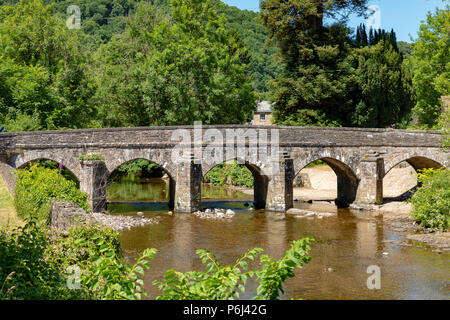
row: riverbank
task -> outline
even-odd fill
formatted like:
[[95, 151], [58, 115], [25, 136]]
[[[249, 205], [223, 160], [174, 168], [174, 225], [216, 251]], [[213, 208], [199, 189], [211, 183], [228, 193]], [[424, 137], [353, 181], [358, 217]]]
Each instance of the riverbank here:
[[15, 227], [23, 225], [23, 221], [19, 218], [16, 211], [14, 207], [13, 199], [8, 190], [1, 176], [0, 177], [0, 229], [11, 229]]

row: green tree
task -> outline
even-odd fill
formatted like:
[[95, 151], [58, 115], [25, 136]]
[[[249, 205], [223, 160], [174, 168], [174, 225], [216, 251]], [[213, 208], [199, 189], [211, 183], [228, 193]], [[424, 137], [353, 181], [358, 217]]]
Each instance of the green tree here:
[[[86, 53], [81, 45], [82, 32], [78, 30], [71, 30], [66, 27], [64, 20], [53, 15], [53, 7], [44, 5], [42, 0], [23, 0], [12, 6], [0, 6], [0, 56], [2, 56], [2, 69], [6, 70], [4, 75], [0, 75], [0, 78], [7, 77], [13, 81], [6, 81], [6, 89], [2, 90], [0, 98], [8, 107], [7, 112], [1, 110], [3, 118], [8, 115], [12, 121], [20, 114], [32, 115], [33, 113], [39, 116], [41, 127], [50, 129], [55, 128], [76, 128], [87, 126], [94, 110], [90, 102], [93, 91], [92, 87], [86, 76]], [[17, 87], [25, 89], [21, 94]], [[7, 70], [14, 70], [12, 74]]]
[[256, 98], [249, 73], [249, 57], [246, 49], [235, 31], [230, 31], [225, 28], [225, 18], [214, 11], [209, 1], [191, 0], [172, 0], [170, 17], [153, 6], [145, 3], [139, 5], [135, 16], [129, 20], [125, 32], [100, 48], [95, 72], [99, 74], [97, 80], [99, 88], [97, 96], [100, 112], [106, 126], [133, 126], [187, 124], [200, 120], [207, 124], [244, 123], [252, 110]]
[[38, 130], [42, 128], [43, 121], [39, 115], [41, 113], [45, 114], [51, 111], [55, 98], [51, 89], [48, 87], [50, 83], [49, 75], [44, 68], [37, 66], [30, 66], [16, 63], [12, 58], [0, 56], [0, 120], [7, 131], [27, 131]]
[[445, 9], [438, 9], [433, 13], [428, 13], [426, 22], [421, 25], [418, 38], [414, 44], [411, 56], [408, 59], [408, 64], [412, 70], [413, 74], [413, 85], [417, 98], [417, 102], [413, 110], [419, 125], [428, 128], [434, 128], [441, 113], [441, 96], [445, 96], [450, 95], [450, 35], [449, 31], [450, 25], [450, 6], [446, 5]]
[[405, 57], [411, 54], [412, 50], [412, 44], [404, 41], [398, 41], [397, 43], [399, 50]]
[[[280, 57], [284, 65], [283, 69], [271, 84], [271, 99], [277, 102], [275, 106], [277, 122], [283, 124], [314, 125], [347, 125], [350, 121], [349, 116], [355, 104], [348, 97], [353, 88], [351, 64], [347, 60], [351, 47], [349, 32], [344, 23], [349, 12], [364, 13], [366, 1], [337, 0], [333, 1], [301, 0], [267, 0], [262, 2], [262, 19], [269, 31], [270, 37], [278, 46], [280, 50]], [[322, 21], [325, 17], [338, 19], [337, 23], [325, 27]]]
[[414, 103], [411, 85], [411, 78], [407, 70], [403, 64], [403, 56], [399, 51], [396, 45], [395, 34], [391, 33], [378, 32], [378, 35], [370, 47], [366, 47], [354, 49], [350, 58], [353, 60], [355, 70], [354, 74], [356, 86], [354, 93], [352, 95], [356, 106], [354, 110], [351, 114], [351, 125], [358, 127], [378, 127], [382, 128], [400, 122], [408, 116]]

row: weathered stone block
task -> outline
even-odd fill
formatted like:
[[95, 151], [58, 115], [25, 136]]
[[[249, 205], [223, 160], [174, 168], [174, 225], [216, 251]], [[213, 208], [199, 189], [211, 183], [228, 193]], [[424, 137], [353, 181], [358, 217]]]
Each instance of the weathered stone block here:
[[85, 160], [81, 162], [81, 168], [83, 177], [80, 183], [80, 189], [88, 194], [88, 201], [91, 208], [93, 212], [103, 212], [106, 208], [106, 189], [108, 174], [104, 161], [96, 160]]

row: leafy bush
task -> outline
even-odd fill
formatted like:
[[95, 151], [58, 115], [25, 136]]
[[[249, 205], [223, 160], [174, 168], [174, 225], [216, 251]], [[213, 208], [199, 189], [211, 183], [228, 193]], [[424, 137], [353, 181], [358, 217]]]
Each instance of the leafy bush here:
[[238, 186], [242, 186], [252, 188], [254, 183], [253, 175], [250, 170], [245, 167], [245, 165], [239, 164], [235, 161], [234, 162], [230, 162], [219, 165], [210, 170], [204, 178], [204, 182], [219, 186], [223, 186], [229, 184]]
[[413, 206], [412, 218], [422, 226], [434, 230], [438, 230], [445, 231], [449, 229], [450, 223], [450, 169], [444, 169], [436, 170], [432, 169], [426, 169], [418, 174], [418, 181], [423, 184], [416, 192], [410, 200]]
[[103, 156], [99, 154], [95, 154], [91, 153], [92, 154], [83, 154], [79, 156], [78, 160], [81, 161], [103, 161], [104, 159], [104, 157]]
[[64, 270], [73, 265], [80, 267], [81, 271], [80, 287], [86, 289], [90, 299], [119, 300], [132, 300], [139, 299], [146, 294], [143, 289], [144, 284], [141, 277], [144, 275], [144, 268], [150, 268], [148, 260], [153, 259], [156, 249], [146, 249], [133, 265], [128, 265], [124, 259], [120, 250], [119, 233], [113, 230], [105, 228], [99, 230], [98, 226], [88, 226], [70, 229], [68, 236], [57, 238], [47, 250], [50, 260], [57, 264]]
[[[0, 233], [0, 299], [28, 300], [33, 299], [124, 299], [139, 299], [144, 293], [142, 288], [143, 282], [141, 276], [149, 265], [148, 260], [153, 258], [156, 250], [152, 249], [146, 250], [134, 265], [128, 265], [121, 254], [119, 247], [119, 234], [109, 229], [103, 229], [88, 226], [73, 228], [65, 237], [57, 237], [41, 228], [35, 222], [29, 222], [23, 227], [17, 229], [10, 233]], [[80, 268], [80, 284], [79, 289], [69, 290], [68, 283], [70, 274], [66, 272], [69, 266], [76, 266]]]
[[[110, 229], [93, 226], [74, 227], [65, 235], [57, 235], [47, 231], [33, 221], [29, 221], [26, 225], [10, 232], [0, 232], [0, 299], [25, 300], [103, 299], [128, 300], [140, 299], [145, 295], [143, 278], [144, 270], [150, 267], [149, 260], [153, 259], [157, 249], [148, 249], [131, 265], [126, 262], [120, 250], [119, 233]], [[308, 254], [313, 239], [307, 238], [291, 242], [291, 247], [281, 259], [277, 260], [267, 255], [262, 255], [263, 250], [258, 248], [249, 250], [232, 266], [222, 266], [213, 254], [204, 250], [196, 250], [206, 267], [206, 272], [191, 271], [184, 274], [173, 270], [167, 270], [164, 282], [155, 281], [162, 293], [157, 299], [161, 300], [186, 299], [201, 299], [214, 300], [239, 298], [240, 292], [244, 293], [247, 280], [253, 278], [259, 283], [254, 299], [278, 299], [284, 291], [282, 286], [285, 280], [294, 276], [294, 271], [310, 261]], [[249, 270], [249, 264], [258, 258], [261, 268], [257, 270]], [[68, 271], [75, 266], [80, 270], [79, 274], [74, 278]], [[75, 279], [80, 280], [78, 289], [70, 289], [68, 283], [76, 284]]]
[[61, 169], [59, 169], [59, 163], [55, 161], [46, 159], [42, 159], [34, 161], [28, 163], [24, 168], [24, 169], [28, 169], [34, 165], [37, 165], [41, 167], [58, 170], [61, 175], [68, 180], [70, 180], [76, 183], [78, 189], [79, 187], [79, 182], [76, 176], [69, 170], [65, 167]]
[[37, 165], [33, 165], [28, 169], [16, 170], [17, 182], [15, 191], [14, 204], [18, 214], [22, 218], [35, 217], [39, 223], [44, 223], [48, 221], [51, 207], [51, 200], [58, 200], [72, 202], [77, 204], [87, 211], [91, 211], [87, 202], [87, 195], [78, 189], [75, 182], [65, 179], [57, 170], [41, 167]]
[[[311, 258], [307, 255], [310, 249], [308, 244], [314, 241], [311, 237], [291, 242], [291, 247], [281, 259], [277, 260], [267, 255], [262, 255], [263, 249], [255, 248], [248, 251], [232, 265], [222, 266], [211, 252], [204, 250], [197, 250], [197, 253], [203, 264], [206, 264], [206, 272], [194, 271], [183, 273], [171, 269], [166, 272], [164, 282], [154, 281], [154, 285], [158, 285], [163, 294], [156, 299], [163, 300], [226, 300], [239, 298], [240, 292], [244, 293], [248, 278], [254, 278], [259, 283], [254, 299], [267, 299], [276, 300], [283, 292], [282, 283], [287, 279], [293, 277], [295, 268], [302, 268], [303, 264], [309, 262]], [[258, 258], [262, 268], [258, 270], [248, 270], [249, 262], [253, 261]]]
[[45, 258], [45, 251], [48, 244], [48, 239], [43, 231], [38, 229], [34, 223], [29, 223], [21, 227], [10, 233], [1, 232], [0, 237], [0, 299], [47, 299], [59, 297], [65, 297], [68, 299], [77, 298], [76, 293], [70, 291], [64, 286], [65, 282], [58, 266], [48, 262]]

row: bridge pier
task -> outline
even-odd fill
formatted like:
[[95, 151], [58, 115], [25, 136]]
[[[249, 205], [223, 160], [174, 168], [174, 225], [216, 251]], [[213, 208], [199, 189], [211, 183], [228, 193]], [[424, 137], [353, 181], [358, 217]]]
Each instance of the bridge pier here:
[[85, 160], [81, 162], [82, 175], [80, 182], [80, 190], [88, 194], [88, 202], [93, 212], [101, 212], [105, 210], [107, 205], [106, 198], [106, 187], [107, 183], [108, 171], [103, 161], [93, 160]]
[[272, 166], [278, 166], [278, 173], [271, 175], [271, 178], [268, 183], [268, 192], [267, 197], [266, 210], [273, 211], [279, 211], [284, 212], [293, 207], [293, 180], [295, 176], [294, 171], [293, 159], [284, 159], [279, 162], [272, 162]]
[[338, 208], [348, 208], [355, 200], [357, 194], [358, 186], [358, 179], [354, 176], [345, 173], [338, 169], [334, 169], [337, 176], [337, 198], [335, 199], [335, 203]]
[[356, 198], [356, 203], [365, 204], [383, 204], [383, 188], [384, 166], [384, 159], [376, 156], [369, 156], [360, 161], [360, 180]]
[[174, 201], [174, 211], [180, 213], [192, 213], [201, 210], [201, 195], [202, 173], [201, 164], [197, 163], [193, 160], [189, 163], [183, 163], [179, 164], [176, 173], [174, 193], [175, 197]]

